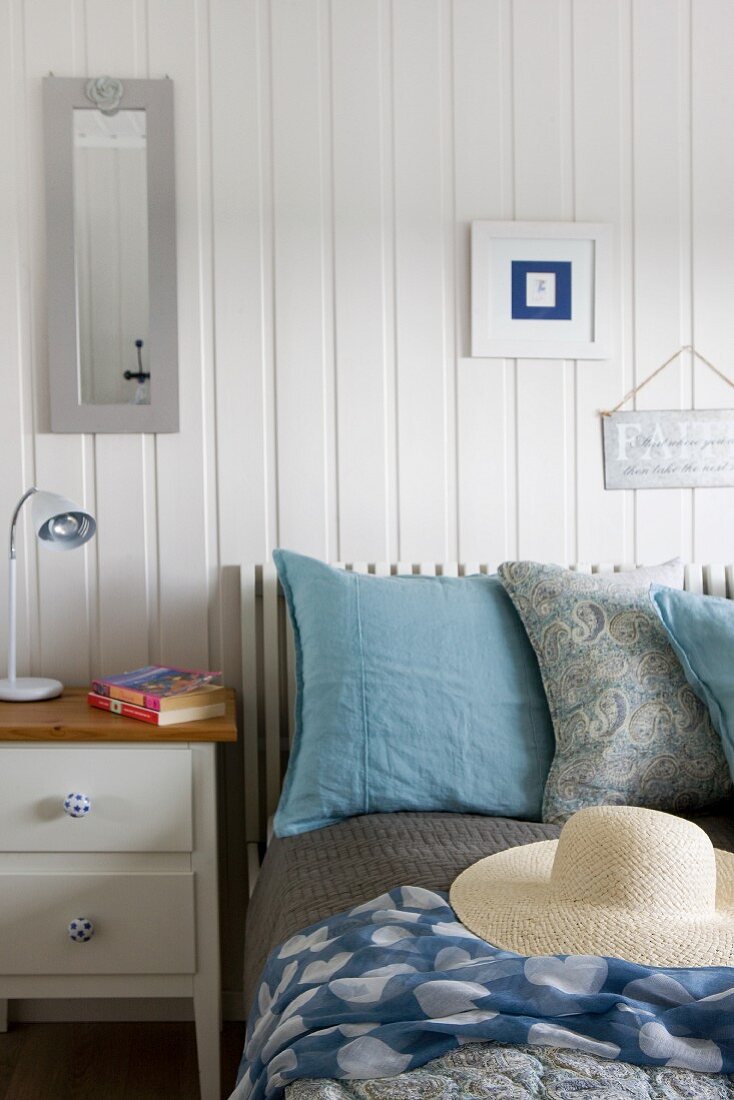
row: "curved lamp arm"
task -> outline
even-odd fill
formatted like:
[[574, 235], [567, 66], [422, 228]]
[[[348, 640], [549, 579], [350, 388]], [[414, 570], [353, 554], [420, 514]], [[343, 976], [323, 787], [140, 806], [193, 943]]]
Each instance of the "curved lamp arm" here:
[[16, 547], [15, 538], [17, 522], [21, 508], [27, 499], [38, 491], [34, 485], [26, 491], [17, 503], [13, 513], [10, 526], [9, 547], [8, 604], [8, 680], [12, 682], [16, 680], [17, 660], [16, 625]]
[[9, 553], [10, 560], [14, 560], [16, 557], [15, 534], [17, 522], [21, 508], [27, 499], [32, 495], [38, 491], [34, 485], [25, 492], [18, 502], [13, 513], [10, 526]]

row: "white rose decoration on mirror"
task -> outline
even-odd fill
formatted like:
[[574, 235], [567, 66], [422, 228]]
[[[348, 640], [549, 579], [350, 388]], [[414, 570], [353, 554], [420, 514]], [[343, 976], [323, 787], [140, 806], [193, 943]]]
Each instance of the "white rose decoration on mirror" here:
[[103, 114], [113, 114], [118, 109], [124, 93], [122, 81], [106, 76], [91, 79], [86, 83], [85, 93], [88, 99], [96, 105]]

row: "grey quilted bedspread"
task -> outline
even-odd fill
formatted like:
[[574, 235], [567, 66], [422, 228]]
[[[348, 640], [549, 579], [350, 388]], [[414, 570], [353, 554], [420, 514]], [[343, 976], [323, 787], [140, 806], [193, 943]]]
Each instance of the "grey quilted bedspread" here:
[[[246, 919], [245, 996], [248, 1008], [268, 953], [275, 946], [312, 923], [366, 901], [396, 886], [411, 885], [447, 891], [455, 877], [474, 861], [507, 848], [558, 836], [558, 827], [501, 818], [443, 813], [396, 813], [355, 817], [334, 826], [284, 839], [275, 838], [268, 849]], [[715, 846], [734, 851], [734, 813], [730, 807], [719, 807], [717, 812], [690, 816], [710, 834]]]

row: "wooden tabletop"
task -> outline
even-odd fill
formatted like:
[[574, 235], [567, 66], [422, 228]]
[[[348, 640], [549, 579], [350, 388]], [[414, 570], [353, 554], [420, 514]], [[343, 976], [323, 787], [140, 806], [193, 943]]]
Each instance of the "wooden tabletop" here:
[[162, 727], [112, 714], [92, 707], [86, 701], [88, 688], [66, 687], [60, 697], [38, 702], [0, 702], [0, 741], [127, 742], [234, 742], [237, 738], [234, 690], [227, 691], [226, 716], [170, 725]]

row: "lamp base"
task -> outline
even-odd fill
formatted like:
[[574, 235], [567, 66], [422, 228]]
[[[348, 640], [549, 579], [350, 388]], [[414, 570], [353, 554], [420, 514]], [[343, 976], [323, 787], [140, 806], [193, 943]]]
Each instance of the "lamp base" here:
[[63, 690], [63, 684], [55, 679], [36, 677], [23, 677], [12, 680], [6, 679], [0, 679], [0, 700], [18, 702], [30, 702], [53, 698], [61, 694]]

